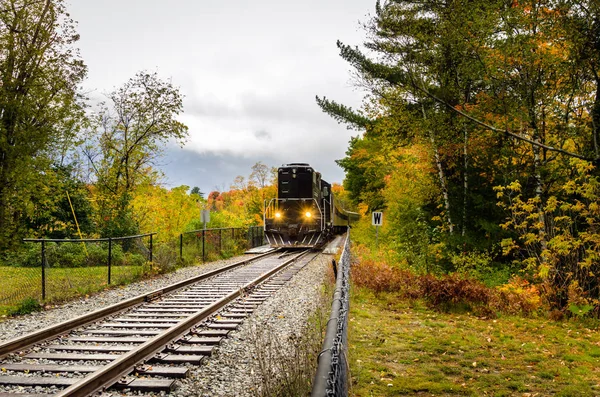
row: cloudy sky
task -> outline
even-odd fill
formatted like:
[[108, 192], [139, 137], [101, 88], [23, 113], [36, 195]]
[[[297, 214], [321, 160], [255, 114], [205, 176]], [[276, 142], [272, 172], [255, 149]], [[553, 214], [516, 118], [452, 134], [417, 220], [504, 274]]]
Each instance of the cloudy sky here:
[[166, 174], [168, 186], [188, 185], [200, 187], [203, 192], [228, 188], [237, 175], [249, 176], [251, 165], [259, 161], [271, 166], [292, 162], [307, 162], [323, 173], [323, 178], [332, 182], [342, 182], [343, 172], [334, 161], [343, 157], [350, 137], [357, 134], [336, 123], [315, 104], [315, 95], [325, 96], [355, 107], [359, 106], [364, 93], [353, 86], [349, 65], [339, 57], [336, 41], [357, 45], [363, 43], [365, 34], [358, 23], [366, 20], [374, 7], [374, 0], [308, 0], [296, 1], [268, 0], [231, 0], [225, 1], [181, 0], [70, 0], [69, 11], [77, 22], [81, 39], [78, 45], [89, 70], [85, 88], [94, 97], [99, 97], [121, 85], [140, 70], [156, 71], [163, 79], [172, 79], [185, 96], [184, 102], [185, 114], [180, 118], [189, 128], [189, 139], [184, 148], [169, 147], [161, 167]]

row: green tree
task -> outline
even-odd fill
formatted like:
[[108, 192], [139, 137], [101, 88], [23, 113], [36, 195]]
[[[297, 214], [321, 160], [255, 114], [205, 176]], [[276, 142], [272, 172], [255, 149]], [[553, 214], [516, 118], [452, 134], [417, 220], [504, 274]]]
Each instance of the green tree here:
[[[93, 235], [95, 231], [95, 226], [93, 220], [93, 211], [90, 201], [90, 194], [88, 188], [82, 181], [75, 177], [73, 171], [74, 165], [62, 166], [54, 165], [44, 172], [44, 178], [35, 180], [30, 188], [37, 192], [26, 204], [26, 212], [25, 225], [31, 230], [31, 234], [38, 237], [57, 238], [79, 238], [77, 224], [82, 234], [86, 236]], [[77, 219], [76, 223], [73, 214], [73, 210]]]
[[135, 232], [136, 225], [131, 220], [130, 202], [133, 190], [141, 183], [157, 178], [157, 173], [152, 168], [156, 160], [162, 153], [165, 144], [170, 140], [174, 140], [182, 144], [186, 140], [188, 128], [176, 118], [183, 110], [183, 98], [178, 89], [169, 82], [161, 80], [156, 73], [139, 72], [120, 88], [109, 94], [109, 105], [102, 104], [95, 121], [96, 127], [93, 131], [85, 151], [93, 166], [96, 178], [98, 211], [103, 235], [114, 235]]
[[196, 186], [191, 189], [190, 194], [200, 196], [198, 197], [203, 198], [204, 194], [200, 189], [200, 188]]
[[23, 218], [26, 214], [26, 200], [37, 193], [30, 188], [35, 180], [39, 180], [50, 166], [52, 153], [56, 146], [73, 141], [79, 124], [83, 119], [82, 104], [78, 92], [78, 85], [86, 75], [86, 68], [73, 44], [80, 38], [75, 29], [75, 22], [68, 16], [63, 0], [1, 0], [0, 8], [0, 249], [5, 249], [23, 234]]

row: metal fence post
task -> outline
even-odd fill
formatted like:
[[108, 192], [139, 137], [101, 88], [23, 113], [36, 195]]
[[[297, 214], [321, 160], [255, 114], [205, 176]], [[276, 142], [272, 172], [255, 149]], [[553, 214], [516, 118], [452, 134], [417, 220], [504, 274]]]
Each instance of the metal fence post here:
[[182, 260], [183, 254], [183, 234], [180, 234], [179, 243], [180, 243], [179, 246], [180, 260]]
[[111, 275], [112, 255], [112, 238], [109, 237], [108, 240], [108, 285], [112, 284], [111, 283]]
[[153, 260], [153, 236], [154, 235], [150, 234], [149, 255], [149, 261], [152, 262]]
[[46, 284], [45, 263], [45, 253], [46, 255], [45, 248], [45, 241], [42, 240], [41, 245], [41, 268], [42, 286], [41, 284], [42, 290], [42, 300], [43, 302], [46, 298]]
[[203, 264], [205, 261], [205, 230], [202, 230], [202, 258]]
[[336, 263], [335, 259], [332, 259], [332, 266], [335, 280], [337, 280], [338, 274]]

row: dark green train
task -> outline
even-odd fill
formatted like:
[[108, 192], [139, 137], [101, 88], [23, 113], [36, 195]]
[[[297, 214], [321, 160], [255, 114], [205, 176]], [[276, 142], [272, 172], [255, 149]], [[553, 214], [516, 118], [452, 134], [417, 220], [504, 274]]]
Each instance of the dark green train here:
[[343, 232], [351, 225], [358, 221], [359, 214], [352, 212], [346, 211], [331, 190], [331, 184], [321, 179], [321, 174], [305, 163], [291, 163], [278, 168], [278, 196], [266, 204], [264, 219], [265, 238], [271, 247], [317, 247], [322, 245], [334, 234]]

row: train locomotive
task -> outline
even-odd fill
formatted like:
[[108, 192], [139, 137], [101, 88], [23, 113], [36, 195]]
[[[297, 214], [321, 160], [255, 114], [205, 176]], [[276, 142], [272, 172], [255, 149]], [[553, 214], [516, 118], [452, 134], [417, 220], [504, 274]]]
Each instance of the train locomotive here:
[[321, 179], [321, 174], [314, 170], [308, 163], [291, 163], [278, 168], [278, 184], [277, 197], [265, 204], [264, 219], [264, 233], [268, 244], [272, 247], [296, 247], [301, 248], [322, 246], [333, 234], [342, 233], [349, 226], [359, 220], [359, 214], [352, 212], [346, 211], [331, 190], [331, 184]]

